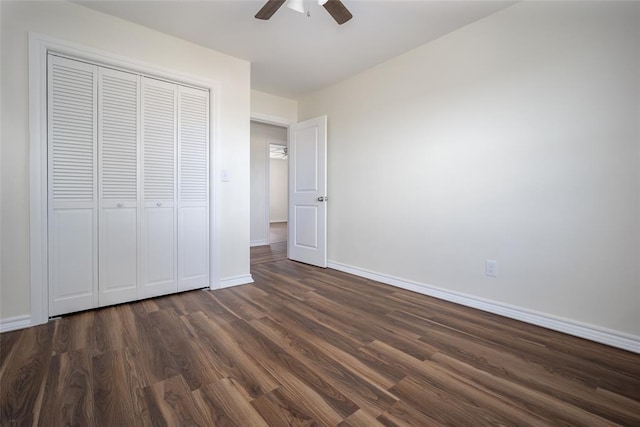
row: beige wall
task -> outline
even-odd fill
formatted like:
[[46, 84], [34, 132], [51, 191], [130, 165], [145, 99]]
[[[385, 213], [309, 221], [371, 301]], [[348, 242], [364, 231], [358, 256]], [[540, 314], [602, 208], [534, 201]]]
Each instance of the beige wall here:
[[268, 141], [273, 140], [286, 142], [287, 138], [287, 128], [254, 122], [251, 122], [251, 152], [250, 159], [251, 165], [250, 169], [251, 179], [251, 192], [250, 239], [251, 245], [255, 246], [268, 244], [269, 234], [267, 214], [267, 193], [268, 189], [267, 184]]
[[297, 101], [258, 91], [252, 89], [251, 94], [251, 108], [252, 118], [269, 121], [274, 120], [281, 124], [285, 123], [289, 124], [297, 122]]
[[[438, 288], [448, 292], [598, 328], [640, 340], [640, 99], [640, 4], [633, 2], [522, 2], [342, 82], [299, 99], [299, 120], [328, 114], [329, 214], [329, 259], [337, 263]], [[497, 278], [484, 277], [485, 259], [499, 261]]]
[[219, 129], [218, 134], [219, 168], [229, 170], [231, 181], [219, 184], [220, 258], [220, 278], [249, 275], [249, 135], [250, 97], [250, 63], [67, 2], [13, 2], [1, 1], [1, 87], [2, 93], [1, 110], [2, 136], [1, 193], [2, 264], [0, 290], [0, 319], [29, 314], [29, 199], [28, 82], [27, 39], [29, 31], [133, 59], [155, 66], [203, 79], [213, 80], [219, 82]]

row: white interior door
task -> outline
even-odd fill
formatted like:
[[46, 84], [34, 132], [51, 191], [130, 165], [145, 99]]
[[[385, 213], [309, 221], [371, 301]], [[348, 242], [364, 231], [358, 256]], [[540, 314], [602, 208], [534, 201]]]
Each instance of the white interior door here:
[[141, 284], [139, 288], [139, 298], [145, 298], [177, 292], [177, 258], [176, 245], [177, 239], [176, 196], [176, 185], [175, 178], [176, 172], [177, 100], [177, 85], [144, 77], [141, 84], [142, 120], [142, 184], [143, 200], [141, 224]]
[[99, 306], [105, 306], [135, 300], [137, 296], [138, 270], [138, 244], [137, 240], [138, 206], [138, 121], [139, 77], [135, 74], [99, 67], [98, 143], [99, 207]]
[[48, 60], [48, 187], [49, 315], [53, 316], [96, 307], [98, 303], [97, 250], [97, 193], [96, 154], [97, 66], [49, 55]]
[[327, 267], [327, 237], [326, 233], [327, 199], [326, 189], [327, 185], [326, 159], [327, 155], [327, 116], [323, 116], [292, 125], [289, 129], [289, 223], [288, 255], [290, 259], [322, 267]]
[[209, 152], [209, 92], [194, 88], [178, 87], [178, 197], [179, 201], [178, 212], [178, 290], [181, 291], [209, 287], [209, 212], [208, 208], [209, 192], [208, 178], [209, 174], [208, 164]]

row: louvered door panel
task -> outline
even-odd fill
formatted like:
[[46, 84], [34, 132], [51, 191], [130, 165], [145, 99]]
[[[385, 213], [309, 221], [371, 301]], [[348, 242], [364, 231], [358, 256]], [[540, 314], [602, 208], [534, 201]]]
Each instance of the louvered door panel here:
[[150, 297], [175, 292], [177, 288], [177, 250], [176, 195], [177, 85], [148, 78], [142, 78], [142, 150], [143, 202], [141, 244], [141, 283], [139, 289], [139, 297]]
[[190, 201], [205, 202], [208, 198], [208, 92], [184, 87], [179, 87], [179, 125], [180, 191], [180, 201]]
[[99, 100], [99, 135], [98, 139], [99, 157], [99, 305], [104, 306], [137, 299], [138, 257], [137, 231], [138, 197], [138, 151], [139, 143], [138, 121], [139, 77], [134, 74], [100, 67], [98, 88]]
[[148, 201], [160, 200], [173, 201], [175, 189], [176, 109], [176, 86], [165, 82], [144, 78], [143, 101], [144, 123], [143, 121], [144, 141], [144, 199]]
[[97, 66], [52, 55], [48, 55], [48, 180], [49, 252], [49, 312], [51, 316], [95, 307], [98, 303], [97, 252], [97, 183], [96, 168]]
[[50, 151], [52, 162], [51, 178], [53, 201], [74, 201], [93, 202], [95, 193], [94, 171], [95, 167], [95, 116], [96, 112], [95, 81], [96, 67], [76, 61], [50, 56], [50, 79], [49, 83], [50, 107]]
[[107, 200], [128, 201], [137, 201], [138, 139], [138, 75], [107, 69], [100, 69], [100, 84], [99, 88], [100, 102], [100, 138], [101, 160], [100, 164], [101, 180], [101, 198]]
[[178, 156], [179, 160], [178, 181], [178, 194], [179, 198], [178, 213], [178, 290], [185, 290], [201, 288], [209, 286], [209, 181], [209, 92], [180, 86], [178, 92]]

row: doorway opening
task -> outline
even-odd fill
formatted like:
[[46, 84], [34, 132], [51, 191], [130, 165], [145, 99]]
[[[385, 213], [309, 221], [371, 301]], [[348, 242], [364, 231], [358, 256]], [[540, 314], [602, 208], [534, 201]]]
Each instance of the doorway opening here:
[[287, 242], [288, 206], [288, 166], [287, 127], [251, 121], [251, 153], [250, 157], [251, 185], [251, 212], [250, 243], [252, 247], [260, 246], [279, 245], [286, 251]]
[[[251, 121], [251, 210], [250, 245], [268, 249], [267, 252], [281, 249], [288, 259], [324, 268], [327, 266], [327, 115], [292, 124], [285, 128], [286, 125], [257, 122]], [[286, 158], [288, 165], [283, 168], [287, 173], [287, 217], [276, 218], [270, 211], [271, 185], [271, 161], [272, 145], [274, 151]], [[271, 223], [286, 222], [286, 242], [271, 243]], [[254, 250], [252, 250], [252, 265], [254, 262]]]

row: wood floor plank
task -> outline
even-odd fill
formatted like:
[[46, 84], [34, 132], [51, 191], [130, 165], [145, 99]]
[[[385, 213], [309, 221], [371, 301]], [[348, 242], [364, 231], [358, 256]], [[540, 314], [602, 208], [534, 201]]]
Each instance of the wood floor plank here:
[[354, 291], [350, 291], [338, 286], [332, 286], [320, 280], [311, 277], [303, 282], [315, 288], [314, 292], [336, 303], [343, 305], [353, 303], [354, 299], [358, 299], [358, 304], [354, 305], [352, 309], [364, 311], [367, 315], [382, 316], [388, 313], [391, 309], [388, 304], [381, 300], [366, 294], [359, 294]]
[[160, 309], [157, 304], [158, 299], [157, 298], [155, 299], [150, 299], [142, 300], [140, 303], [147, 313], [155, 312], [156, 311], [160, 310]]
[[435, 427], [443, 425], [439, 422], [418, 410], [404, 401], [399, 401], [385, 413], [380, 415], [377, 419], [380, 423], [386, 427]]
[[210, 376], [210, 370], [203, 369], [193, 348], [189, 343], [189, 339], [187, 330], [181, 327], [182, 323], [179, 316], [177, 316], [173, 310], [162, 310], [156, 313], [151, 314], [151, 321], [153, 321], [158, 335], [157, 339], [162, 339], [162, 343], [172, 361], [176, 371], [180, 374], [192, 390], [199, 388], [204, 385], [217, 379], [216, 375]]
[[598, 396], [593, 388], [586, 386], [581, 382], [567, 379], [560, 384], [557, 380], [558, 374], [548, 370], [545, 366], [519, 358], [508, 352], [502, 352], [490, 346], [461, 339], [449, 335], [447, 339], [439, 333], [434, 331], [430, 336], [432, 341], [438, 335], [440, 340], [446, 339], [450, 346], [442, 352], [434, 355], [433, 359], [447, 364], [453, 369], [463, 363], [491, 376], [489, 382], [496, 385], [500, 383], [499, 379], [503, 379], [515, 385], [521, 385], [532, 391], [538, 391], [555, 396], [558, 400], [579, 406], [588, 406], [592, 412], [619, 422], [623, 421], [629, 422], [633, 420], [632, 413], [640, 414], [640, 402], [635, 408], [631, 407], [625, 398], [617, 395], [605, 396]]
[[282, 275], [266, 273], [263, 271], [256, 271], [253, 275], [256, 285], [261, 289], [269, 293], [269, 299], [281, 306], [291, 304], [296, 304], [304, 300], [306, 295], [313, 291], [308, 289], [299, 287], [282, 281], [281, 276]]
[[[500, 378], [444, 355], [437, 355], [436, 360], [443, 363], [439, 366], [431, 364], [431, 372], [442, 375], [444, 371], [451, 375], [457, 376], [473, 383], [475, 387], [481, 387], [482, 390], [491, 392], [504, 398], [510, 402], [512, 407], [518, 407], [525, 408], [545, 419], [549, 425], [559, 424], [568, 425], [575, 423], [593, 426], [603, 426], [611, 424], [611, 420], [631, 425], [638, 421], [637, 413], [613, 413], [606, 411], [610, 417], [608, 421], [595, 413], [589, 412], [563, 400], [557, 399], [510, 381]], [[515, 419], [522, 419], [518, 415]]]
[[93, 318], [90, 327], [90, 332], [88, 335], [89, 348], [92, 355], [96, 355], [122, 349], [126, 346], [125, 341], [126, 329], [123, 327], [122, 320], [118, 314], [118, 306], [114, 307], [109, 307], [98, 309], [92, 312]]
[[122, 349], [96, 355], [92, 359], [93, 385], [95, 412], [95, 419], [106, 425], [141, 425], [147, 416], [147, 409], [141, 393], [141, 388], [146, 381], [140, 377], [139, 373], [133, 369], [131, 356], [126, 349]]
[[256, 398], [278, 387], [279, 383], [269, 372], [260, 365], [256, 363], [234, 339], [232, 335], [222, 327], [223, 321], [214, 321], [200, 311], [184, 318], [198, 335], [211, 361], [215, 366], [217, 371], [221, 373], [226, 377], [233, 379], [248, 400]]
[[89, 352], [81, 350], [76, 350], [71, 352], [56, 354], [51, 358], [51, 363], [44, 393], [49, 398], [45, 400], [38, 416], [38, 422], [33, 424], [44, 426], [58, 425], [73, 426], [86, 426], [95, 424], [93, 390], [94, 385], [92, 380], [91, 363]]
[[230, 311], [234, 313], [237, 317], [247, 321], [263, 317], [267, 314], [268, 310], [260, 307], [250, 300], [248, 300], [236, 294], [233, 289], [225, 289], [216, 293], [216, 296], [225, 307]]
[[200, 299], [203, 306], [203, 312], [205, 312], [213, 318], [221, 319], [227, 322], [231, 322], [240, 318], [222, 303], [219, 299], [216, 293], [212, 292], [207, 292], [205, 291]]
[[23, 330], [14, 345], [15, 347], [0, 369], [0, 425], [14, 422], [18, 425], [31, 425], [34, 417], [34, 412], [39, 412], [40, 408], [36, 406], [40, 392], [43, 388], [43, 381], [47, 376], [50, 365], [50, 357], [52, 353], [54, 328], [52, 324], [42, 325], [43, 326]]
[[377, 420], [374, 416], [364, 410], [360, 409], [350, 416], [345, 420], [338, 425], [338, 427], [383, 427], [384, 425]]
[[262, 319], [251, 322], [252, 327], [278, 345], [291, 355], [304, 361], [308, 366], [312, 366], [324, 374], [327, 381], [361, 408], [378, 415], [396, 403], [398, 399], [381, 386], [376, 384], [380, 377], [373, 370], [369, 370], [374, 378], [351, 369], [348, 364], [340, 363], [332, 351], [326, 352], [321, 348], [302, 338], [294, 331], [287, 330], [270, 319]]
[[201, 386], [215, 382], [227, 377], [222, 367], [223, 365], [220, 360], [216, 355], [216, 351], [212, 349], [209, 338], [204, 339], [188, 321], [188, 316], [183, 316], [179, 319], [180, 323], [179, 329], [183, 332], [186, 339], [185, 345], [188, 346], [188, 351], [192, 354], [195, 359], [194, 364], [194, 370], [198, 372], [200, 376], [197, 381]]
[[[406, 325], [421, 325], [423, 336], [420, 340], [432, 345], [436, 338], [432, 335], [437, 331], [445, 338], [440, 346], [447, 346], [450, 342], [449, 337], [456, 337], [462, 340], [482, 343], [505, 351], [532, 362], [548, 367], [557, 374], [563, 376], [569, 381], [579, 382], [592, 389], [599, 386], [640, 401], [640, 387], [635, 386], [640, 380], [598, 363], [593, 363], [585, 358], [549, 349], [546, 345], [539, 345], [528, 340], [514, 339], [508, 330], [497, 330], [493, 333], [483, 329], [481, 321], [473, 322], [468, 315], [444, 318], [428, 314], [423, 317], [409, 313], [409, 308], [406, 312], [396, 311], [389, 314], [397, 319], [404, 319]], [[469, 320], [459, 320], [466, 316]], [[551, 331], [553, 335], [558, 333]], [[594, 346], [599, 347], [599, 343]]]
[[[483, 369], [501, 375], [507, 374], [514, 380], [522, 381], [530, 387], [553, 394], [557, 397], [573, 403], [582, 400], [582, 404], [588, 404], [593, 410], [603, 406], [592, 399], [593, 393], [600, 383], [615, 384], [616, 390], [623, 390], [629, 394], [637, 394], [634, 384], [640, 383], [631, 377], [622, 376], [617, 372], [612, 372], [607, 376], [599, 376], [607, 371], [598, 366], [592, 366], [585, 364], [581, 361], [575, 361], [572, 355], [568, 361], [565, 355], [558, 355], [558, 360], [549, 361], [548, 351], [543, 349], [539, 354], [535, 345], [527, 351], [514, 351], [503, 346], [497, 346], [485, 341], [477, 341], [468, 337], [449, 331], [443, 330], [436, 326], [421, 339], [433, 344], [438, 343], [441, 352], [466, 361], [481, 360], [484, 364]], [[557, 386], [559, 377], [563, 377], [562, 386]], [[560, 364], [563, 359], [566, 364]]]
[[175, 426], [208, 426], [212, 425], [207, 420], [200, 406], [195, 400], [187, 384], [179, 374], [166, 380], [150, 385], [144, 389], [144, 393], [149, 410], [149, 415], [150, 425], [154, 426], [166, 426], [170, 427]]
[[90, 341], [91, 331], [94, 315], [92, 312], [84, 312], [79, 314], [72, 320], [67, 317], [58, 319], [52, 322], [54, 326], [53, 351], [58, 354], [81, 349], [86, 347], [87, 343]]
[[315, 369], [281, 349], [272, 341], [241, 319], [226, 326], [240, 345], [281, 383], [284, 387], [288, 386], [300, 390], [311, 390], [314, 398], [318, 403], [322, 402], [327, 404], [338, 414], [342, 417], [347, 417], [358, 409], [357, 405], [324, 379], [324, 376]]
[[125, 425], [172, 426], [191, 425], [348, 426], [531, 425], [540, 426], [609, 425], [640, 426], [640, 355], [617, 349], [329, 269], [322, 269], [286, 259], [286, 243], [251, 249], [253, 284], [219, 290], [193, 291], [69, 315], [41, 326], [0, 334], [0, 426], [44, 425]]
[[[603, 367], [608, 370], [612, 370], [617, 372], [622, 375], [640, 380], [640, 364], [635, 362], [635, 355], [626, 351], [612, 348], [602, 344], [592, 343], [580, 338], [568, 336], [564, 334], [556, 333], [545, 341], [547, 348], [554, 352], [564, 353]], [[587, 353], [584, 352], [584, 347], [587, 342], [591, 350]]]
[[[326, 324], [321, 322], [311, 314], [306, 306], [295, 308], [290, 304], [270, 313], [270, 317], [280, 322], [289, 324], [293, 327], [296, 325], [301, 325], [309, 332], [327, 342], [329, 342], [334, 346], [342, 349], [347, 352], [352, 352], [363, 345], [362, 342], [351, 337], [341, 331], [339, 327], [329, 323]], [[370, 338], [366, 338], [365, 342], [370, 342]]]
[[[348, 415], [358, 409], [354, 405], [315, 374], [305, 372], [306, 368], [289, 357], [280, 354], [274, 349], [273, 344], [257, 333], [246, 329], [243, 324], [244, 321], [238, 320], [232, 325], [223, 325], [237, 341], [239, 346], [251, 356], [253, 360], [270, 373], [280, 384], [279, 389], [284, 402], [293, 407], [292, 402], [300, 402], [318, 422], [328, 425], [335, 425], [343, 420], [343, 416]], [[296, 376], [301, 374], [306, 381]], [[294, 371], [290, 371], [289, 367], [293, 367]]]
[[391, 388], [392, 392], [427, 416], [434, 419], [440, 423], [448, 425], [501, 426], [536, 426], [545, 425], [538, 422], [534, 422], [530, 419], [516, 418], [510, 418], [501, 413], [497, 413], [483, 405], [486, 399], [479, 399], [468, 394], [458, 396], [450, 392], [447, 387], [443, 388], [441, 384], [433, 385], [428, 382], [409, 376], [402, 380], [398, 384]]
[[140, 343], [144, 338], [138, 335], [139, 331], [136, 326], [136, 322], [139, 316], [143, 318], [148, 318], [148, 313], [144, 310], [139, 302], [128, 304], [123, 304], [116, 306], [117, 310], [117, 314], [124, 330], [123, 331], [124, 344], [125, 348], [134, 353], [139, 353], [140, 349], [139, 347]]
[[5, 363], [11, 353], [15, 347], [16, 342], [21, 338], [22, 332], [20, 331], [11, 331], [0, 334], [0, 374], [2, 373], [1, 369], [5, 366], [7, 366]]
[[150, 311], [147, 316], [137, 316], [135, 322], [135, 333], [138, 338], [137, 346], [139, 351], [134, 351], [139, 362], [139, 367], [144, 378], [148, 378], [149, 384], [164, 380], [178, 374], [180, 370], [179, 366], [173, 359], [166, 343], [163, 335], [157, 328], [151, 316], [160, 311]]
[[[429, 385], [429, 396], [433, 398], [433, 393], [442, 396], [449, 396], [449, 400], [453, 400], [456, 396], [465, 397], [460, 399], [459, 405], [481, 406], [491, 408], [492, 414], [501, 415], [502, 420], [517, 419], [524, 425], [532, 425], [541, 424], [544, 420], [537, 417], [525, 407], [512, 406], [505, 403], [494, 393], [489, 390], [482, 389], [472, 382], [439, 369], [430, 361], [422, 361], [404, 353], [380, 341], [375, 341], [365, 347], [381, 359], [406, 367], [408, 382], [413, 385], [414, 381]], [[404, 380], [391, 388], [392, 393], [396, 391], [403, 392], [399, 386]], [[463, 388], [467, 392], [463, 394], [458, 393]]]
[[[439, 305], [434, 303], [433, 298], [418, 301], [424, 303], [420, 304], [414, 299], [408, 298], [405, 294], [397, 292], [391, 298], [390, 304], [395, 305], [395, 312], [424, 319], [447, 328], [458, 331], [463, 331], [479, 339], [494, 339], [501, 335], [508, 335], [511, 339], [537, 345], [543, 348], [545, 344], [544, 339], [538, 334], [529, 330], [529, 325], [525, 328], [514, 327], [510, 318], [508, 322], [501, 323], [497, 320], [499, 316], [481, 312], [476, 316], [470, 316], [465, 312], [456, 314], [460, 308], [451, 303]], [[400, 305], [392, 303], [396, 298]]]
[[[342, 324], [349, 324], [359, 330], [367, 331], [367, 338], [369, 342], [376, 340], [382, 340], [391, 344], [395, 347], [413, 356], [424, 360], [437, 350], [430, 347], [427, 343], [418, 341], [420, 336], [395, 327], [387, 323], [378, 322], [378, 319], [385, 318], [377, 314], [359, 313], [357, 309], [352, 309], [355, 313], [345, 313], [344, 310], [339, 310], [330, 301], [325, 300], [322, 305], [318, 304], [319, 297], [311, 297], [306, 300], [308, 305], [321, 310], [323, 306], [336, 320]], [[302, 305], [290, 308], [293, 310], [302, 310]], [[333, 309], [328, 308], [333, 305]]]
[[289, 331], [295, 331], [295, 334], [309, 342], [313, 342], [315, 346], [332, 355], [335, 360], [382, 387], [388, 388], [405, 376], [405, 374], [388, 368], [389, 366], [365, 356], [363, 358], [359, 350], [361, 347], [352, 347], [343, 343], [340, 336], [329, 334], [324, 330], [319, 334], [317, 329], [314, 330], [307, 328], [305, 323], [300, 322], [279, 313], [272, 313], [272, 318]]
[[252, 401], [251, 404], [266, 422], [270, 426], [286, 426], [305, 427], [318, 425], [318, 421], [319, 417], [314, 416], [313, 411], [304, 405], [304, 402], [300, 402], [296, 399], [291, 399], [279, 389], [276, 389]]
[[251, 404], [245, 399], [243, 395], [238, 389], [232, 379], [224, 378], [216, 382], [203, 387], [194, 392], [195, 400], [207, 419], [208, 425], [213, 426], [223, 425], [226, 426], [249, 427], [268, 427], [267, 423]]

